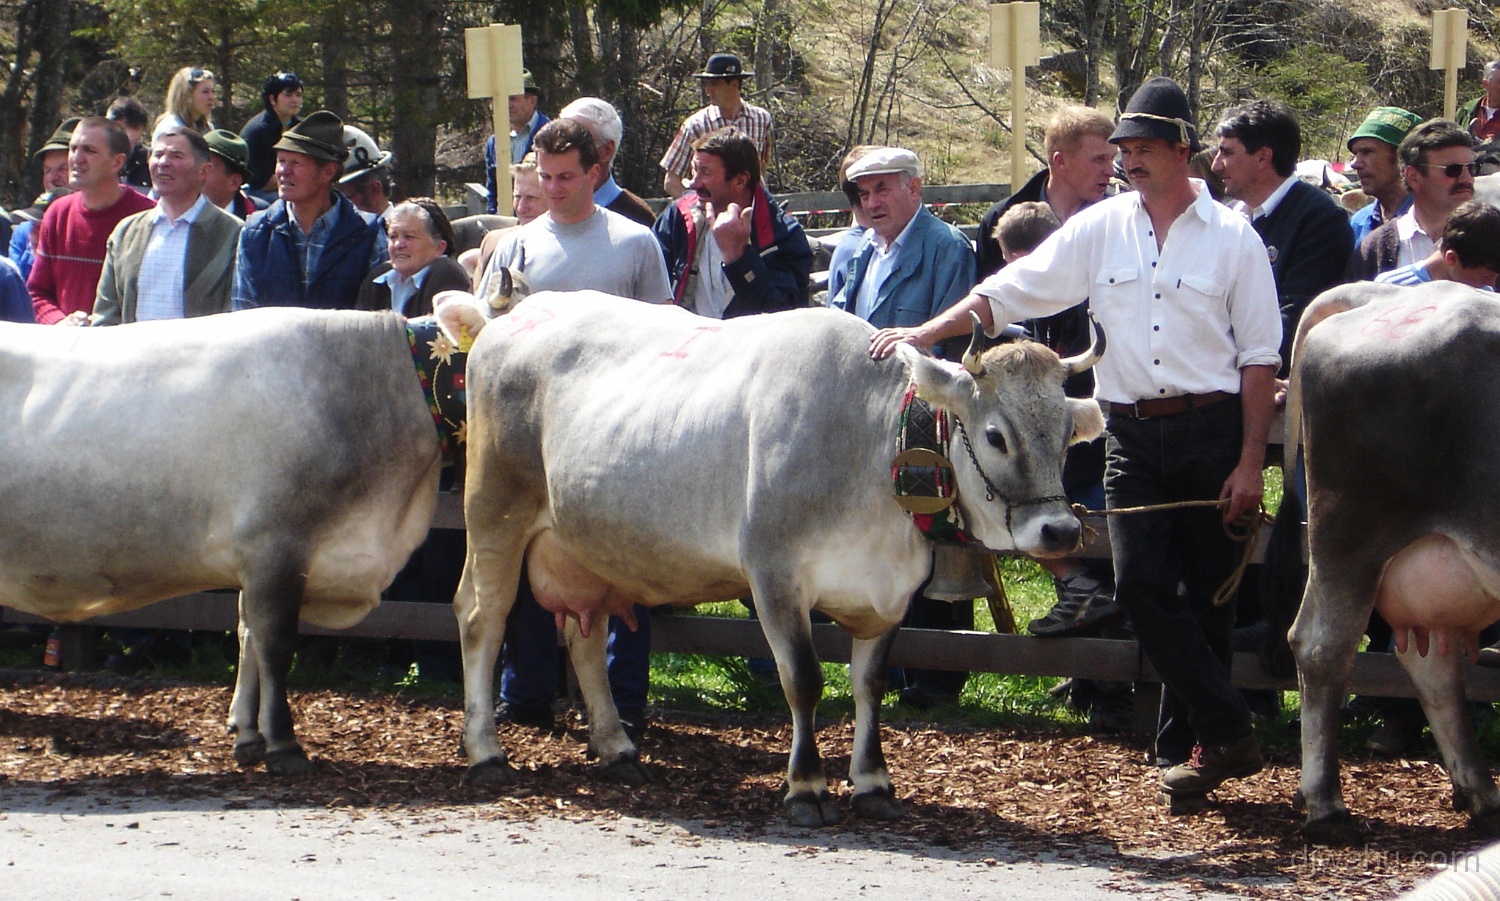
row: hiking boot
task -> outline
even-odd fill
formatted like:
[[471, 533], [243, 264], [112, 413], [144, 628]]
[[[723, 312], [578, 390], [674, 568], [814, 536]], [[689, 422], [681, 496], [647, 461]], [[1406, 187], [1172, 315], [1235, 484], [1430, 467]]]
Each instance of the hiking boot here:
[[1500, 642], [1479, 649], [1477, 656], [1477, 661], [1478, 665], [1491, 668], [1500, 668]]
[[1080, 572], [1063, 579], [1053, 578], [1058, 601], [1046, 615], [1029, 623], [1028, 630], [1035, 636], [1056, 636], [1078, 631], [1111, 618], [1120, 611], [1114, 599], [1113, 586]]
[[1260, 771], [1264, 765], [1258, 738], [1252, 734], [1228, 746], [1211, 746], [1195, 745], [1190, 760], [1170, 768], [1161, 777], [1161, 789], [1168, 794], [1204, 794], [1215, 789], [1228, 779], [1248, 777]]

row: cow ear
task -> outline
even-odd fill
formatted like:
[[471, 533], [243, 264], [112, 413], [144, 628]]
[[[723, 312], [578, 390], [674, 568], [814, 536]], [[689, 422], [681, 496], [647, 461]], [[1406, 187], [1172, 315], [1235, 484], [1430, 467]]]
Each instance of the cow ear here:
[[484, 327], [488, 321], [478, 307], [478, 300], [470, 293], [459, 291], [444, 291], [435, 296], [435, 315], [444, 334], [460, 348], [467, 351], [468, 346]]
[[972, 395], [974, 382], [973, 377], [960, 367], [939, 361], [922, 353], [911, 345], [897, 345], [896, 354], [906, 367], [917, 388], [918, 397], [941, 407], [952, 408], [966, 396]]
[[1095, 399], [1068, 398], [1068, 404], [1072, 413], [1074, 431], [1069, 443], [1074, 444], [1093, 440], [1103, 434], [1105, 423], [1101, 407]]

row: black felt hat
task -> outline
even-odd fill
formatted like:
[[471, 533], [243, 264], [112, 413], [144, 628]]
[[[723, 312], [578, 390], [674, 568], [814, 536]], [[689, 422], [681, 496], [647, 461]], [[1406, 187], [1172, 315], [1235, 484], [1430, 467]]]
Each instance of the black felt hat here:
[[1114, 143], [1133, 138], [1159, 139], [1186, 145], [1195, 153], [1201, 149], [1196, 128], [1192, 122], [1192, 115], [1186, 95], [1178, 84], [1169, 78], [1159, 76], [1150, 79], [1140, 86], [1131, 98], [1109, 142]]
[[705, 67], [705, 71], [694, 74], [695, 78], [703, 79], [716, 78], [730, 78], [743, 79], [753, 77], [755, 72], [744, 70], [741, 60], [737, 55], [732, 53], [723, 52], [711, 55]]

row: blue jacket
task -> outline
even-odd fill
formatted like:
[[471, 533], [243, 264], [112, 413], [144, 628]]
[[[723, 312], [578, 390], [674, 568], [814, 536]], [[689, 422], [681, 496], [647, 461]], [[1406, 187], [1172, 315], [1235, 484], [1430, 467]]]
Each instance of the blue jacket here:
[[[975, 254], [967, 238], [956, 228], [940, 220], [924, 207], [919, 207], [890, 274], [881, 286], [869, 322], [878, 328], [912, 327], [926, 322], [967, 294], [975, 284]], [[847, 278], [839, 294], [830, 299], [830, 305], [853, 313], [861, 282], [872, 260], [877, 246], [872, 242], [865, 245], [850, 263]]]
[[[808, 306], [812, 253], [802, 226], [776, 204], [763, 185], [758, 185], [751, 226], [753, 247], [734, 262], [723, 265], [734, 296], [724, 310], [723, 318], [780, 311]], [[699, 234], [688, 211], [696, 200], [696, 194], [689, 192], [663, 210], [652, 229], [662, 248], [675, 303], [682, 303], [690, 267], [694, 260], [699, 241], [712, 239], [710, 234]]]
[[382, 228], [378, 218], [357, 209], [343, 194], [334, 193], [340, 214], [304, 293], [301, 255], [295, 251], [299, 241], [293, 231], [299, 227], [291, 221], [284, 201], [278, 200], [265, 210], [252, 215], [241, 232], [234, 295], [234, 309], [258, 306], [299, 306], [327, 309], [354, 309], [361, 285], [376, 259]]
[[[486, 141], [484, 153], [485, 157], [485, 184], [487, 191], [486, 212], [492, 215], [497, 213], [498, 205], [498, 179], [496, 145], [496, 136], [492, 134]], [[528, 135], [523, 155], [531, 151], [536, 133], [552, 119], [538, 109], [534, 114], [535, 126]], [[509, 166], [516, 161], [511, 160], [506, 166], [507, 176], [509, 172]]]

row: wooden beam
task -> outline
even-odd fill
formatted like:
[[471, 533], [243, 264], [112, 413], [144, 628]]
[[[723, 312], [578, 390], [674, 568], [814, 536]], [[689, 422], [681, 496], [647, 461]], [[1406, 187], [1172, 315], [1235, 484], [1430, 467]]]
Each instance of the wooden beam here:
[[[1048, 677], [1067, 676], [1113, 681], [1154, 682], [1160, 681], [1134, 641], [1084, 638], [1041, 638], [976, 632], [904, 629], [893, 646], [890, 664], [897, 666]], [[758, 621], [680, 613], [653, 618], [653, 652], [756, 657], [771, 656]], [[302, 634], [458, 641], [457, 621], [448, 603], [383, 602], [362, 622], [346, 630], [328, 630], [302, 624]], [[88, 625], [232, 631], [236, 624], [236, 593], [207, 592], [161, 602], [137, 611], [95, 618]], [[1384, 697], [1415, 697], [1414, 689], [1394, 654], [1365, 652], [1357, 655], [1348, 691], [1354, 694]], [[1275, 679], [1261, 670], [1257, 655], [1241, 653], [1234, 658], [1233, 682], [1240, 687], [1297, 690], [1295, 679]], [[813, 625], [814, 645], [822, 661], [848, 663], [852, 644], [849, 635], [833, 624]], [[1500, 701], [1500, 670], [1464, 665], [1468, 700]], [[0, 607], [5, 621], [44, 623], [48, 620]]]

